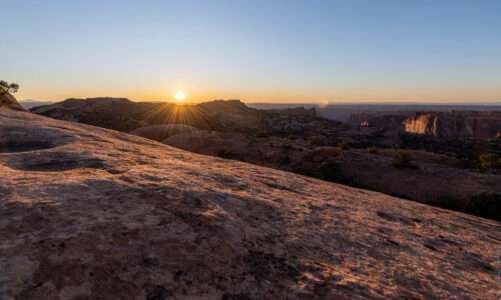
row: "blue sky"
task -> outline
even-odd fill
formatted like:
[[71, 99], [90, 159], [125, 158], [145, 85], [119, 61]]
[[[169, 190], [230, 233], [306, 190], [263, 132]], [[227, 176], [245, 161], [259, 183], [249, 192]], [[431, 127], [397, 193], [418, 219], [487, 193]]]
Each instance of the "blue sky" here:
[[246, 1], [107, 1], [50, 1], [0, 0], [4, 11], [0, 24], [4, 31], [0, 45], [1, 65], [1, 79], [18, 82], [22, 86], [17, 98], [59, 100], [69, 97], [122, 96], [140, 100], [170, 100], [175, 90], [184, 90], [192, 102], [217, 98], [237, 98], [252, 102], [372, 102], [489, 102], [501, 100], [501, 1], [429, 1], [425, 0], [375, 1], [296, 1], [292, 0]]

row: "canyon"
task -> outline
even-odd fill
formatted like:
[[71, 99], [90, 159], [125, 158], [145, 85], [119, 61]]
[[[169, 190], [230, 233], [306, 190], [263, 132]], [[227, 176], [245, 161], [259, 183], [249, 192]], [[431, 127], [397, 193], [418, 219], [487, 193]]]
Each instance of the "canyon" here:
[[[126, 99], [99, 98], [95, 99], [72, 99], [51, 105], [34, 108], [32, 112], [59, 119], [80, 122], [131, 133], [196, 153], [242, 161], [380, 192], [441, 207], [470, 213], [488, 218], [501, 219], [501, 184], [501, 175], [498, 169], [480, 170], [478, 156], [482, 153], [501, 155], [501, 140], [443, 138], [441, 134], [433, 137], [433, 132], [419, 131], [419, 126], [429, 125], [408, 125], [410, 133], [406, 132], [404, 124], [418, 114], [410, 111], [377, 111], [353, 113], [345, 122], [330, 120], [319, 116], [314, 108], [293, 107], [262, 109], [254, 109], [237, 100], [208, 102], [195, 105], [178, 105], [166, 103], [134, 102]], [[412, 168], [396, 168], [393, 164], [394, 156], [399, 152], [405, 152], [412, 160]], [[478, 114], [497, 117], [498, 113], [488, 111]], [[494, 127], [498, 119], [490, 117]], [[447, 117], [450, 113], [439, 112]], [[461, 113], [470, 115], [470, 111]]]

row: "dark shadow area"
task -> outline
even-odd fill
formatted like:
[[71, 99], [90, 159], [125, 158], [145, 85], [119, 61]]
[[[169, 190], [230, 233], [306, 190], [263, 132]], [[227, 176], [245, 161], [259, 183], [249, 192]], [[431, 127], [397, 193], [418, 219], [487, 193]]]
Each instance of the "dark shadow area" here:
[[0, 153], [6, 153], [27, 152], [37, 150], [41, 150], [53, 148], [55, 146], [51, 142], [37, 141], [27, 141], [29, 142], [21, 141], [16, 141], [10, 140], [8, 141], [0, 141]]
[[74, 138], [58, 130], [47, 128], [37, 128], [25, 126], [2, 126], [0, 129], [0, 153], [11, 153], [26, 152], [49, 149], [69, 143], [74, 140]]
[[106, 170], [110, 168], [105, 161], [79, 153], [71, 152], [57, 152], [52, 151], [48, 152], [44, 152], [33, 155], [29, 155], [23, 154], [12, 156], [7, 160], [6, 165], [11, 168], [16, 170], [27, 171], [50, 172], [59, 171], [64, 171], [82, 168], [104, 169]]

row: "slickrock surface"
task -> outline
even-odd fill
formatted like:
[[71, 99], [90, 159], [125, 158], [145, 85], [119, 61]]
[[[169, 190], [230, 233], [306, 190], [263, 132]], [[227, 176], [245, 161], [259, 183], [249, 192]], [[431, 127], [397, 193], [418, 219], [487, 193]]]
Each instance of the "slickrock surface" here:
[[427, 206], [397, 198], [243, 163], [193, 154], [138, 137], [85, 125], [54, 120], [24, 112], [0, 109], [0, 299], [302, 299], [499, 299], [500, 289], [501, 223]]

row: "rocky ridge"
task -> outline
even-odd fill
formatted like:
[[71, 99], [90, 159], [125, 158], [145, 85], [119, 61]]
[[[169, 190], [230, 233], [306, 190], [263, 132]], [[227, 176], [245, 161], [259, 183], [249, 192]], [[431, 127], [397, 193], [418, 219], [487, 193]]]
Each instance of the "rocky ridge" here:
[[58, 119], [72, 121], [128, 132], [145, 127], [154, 125], [173, 124], [189, 125], [202, 130], [212, 130], [228, 132], [236, 132], [253, 133], [257, 131], [268, 132], [275, 134], [289, 134], [290, 130], [301, 132], [308, 131], [314, 131], [318, 128], [329, 126], [334, 128], [340, 124], [339, 122], [327, 120], [317, 117], [314, 110], [301, 108], [280, 110], [260, 110], [249, 107], [239, 100], [218, 100], [197, 104], [191, 104], [181, 105], [163, 102], [134, 102], [127, 99], [115, 98], [94, 98], [90, 99], [69, 99], [62, 102], [33, 108], [31, 112]]

